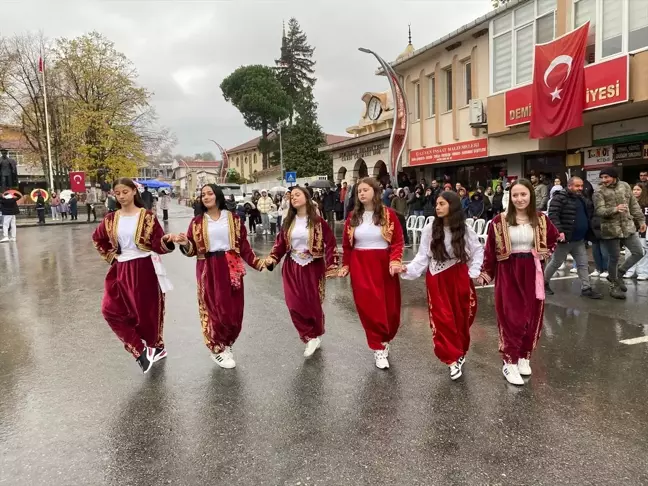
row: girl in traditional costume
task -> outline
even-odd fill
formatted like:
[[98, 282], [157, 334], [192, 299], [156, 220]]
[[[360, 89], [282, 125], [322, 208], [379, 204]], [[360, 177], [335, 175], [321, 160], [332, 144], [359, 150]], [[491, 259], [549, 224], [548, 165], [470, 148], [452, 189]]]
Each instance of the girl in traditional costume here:
[[478, 278], [483, 264], [484, 250], [472, 228], [467, 225], [459, 196], [453, 192], [444, 192], [436, 199], [436, 217], [433, 222], [424, 227], [418, 252], [413, 261], [402, 268], [402, 278], [412, 280], [419, 277], [426, 271], [426, 278], [430, 324], [432, 328], [435, 355], [444, 363], [449, 366], [451, 379], [456, 381], [462, 374], [462, 369], [470, 343], [470, 328], [474, 321], [477, 308], [476, 292], [472, 279]]
[[104, 294], [102, 302], [102, 314], [114, 332], [124, 344], [126, 350], [134, 356], [144, 373], [148, 373], [153, 363], [167, 357], [163, 336], [165, 293], [172, 288], [159, 257], [174, 250], [173, 235], [165, 234], [156, 217], [152, 212], [145, 209], [135, 184], [131, 179], [121, 178], [114, 183], [113, 188], [117, 202], [117, 211], [107, 214], [96, 229], [92, 237], [94, 245], [100, 254], [111, 266], [106, 277]]
[[270, 255], [266, 259], [266, 264], [269, 270], [278, 264], [285, 255], [282, 273], [285, 300], [293, 323], [306, 347], [304, 357], [310, 357], [321, 345], [321, 337], [325, 331], [325, 322], [322, 304], [325, 294], [325, 278], [337, 276], [338, 266], [337, 243], [333, 233], [325, 220], [316, 214], [316, 207], [313, 203], [309, 191], [301, 187], [293, 187], [290, 194], [290, 206]]
[[499, 351], [504, 361], [503, 373], [510, 384], [525, 385], [522, 376], [531, 376], [530, 357], [539, 339], [543, 322], [545, 295], [543, 273], [543, 266], [555, 248], [560, 234], [547, 216], [536, 210], [535, 192], [529, 180], [521, 179], [511, 184], [507, 211], [493, 218], [488, 231], [483, 268], [478, 281], [482, 285], [495, 280], [495, 304], [499, 334]]
[[389, 344], [395, 336], [400, 325], [401, 295], [398, 275], [400, 271], [404, 245], [403, 231], [396, 212], [382, 204], [380, 184], [373, 178], [364, 178], [357, 182], [355, 209], [346, 219], [343, 237], [343, 265], [339, 272], [340, 278], [350, 274], [352, 290], [357, 310], [366, 335], [369, 347], [374, 353], [376, 366], [381, 369], [388, 369]]
[[214, 184], [206, 184], [201, 191], [199, 210], [200, 214], [192, 219], [186, 234], [181, 233], [175, 239], [184, 255], [197, 258], [196, 270], [198, 305], [204, 341], [214, 361], [220, 368], [230, 369], [236, 367], [232, 347], [241, 331], [244, 309], [244, 296], [243, 277], [245, 273], [244, 262], [256, 270], [261, 271], [264, 267], [263, 262], [255, 255], [248, 241], [246, 228], [238, 216], [227, 210], [223, 191]]

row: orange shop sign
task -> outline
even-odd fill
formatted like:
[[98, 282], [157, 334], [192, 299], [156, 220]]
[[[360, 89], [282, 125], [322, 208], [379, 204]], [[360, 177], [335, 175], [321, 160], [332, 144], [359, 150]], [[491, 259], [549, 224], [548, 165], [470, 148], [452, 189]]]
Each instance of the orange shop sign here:
[[[591, 65], [585, 66], [586, 104], [586, 110], [627, 102], [629, 98], [629, 55], [619, 57]], [[531, 118], [532, 84], [506, 91], [505, 95], [506, 127], [529, 123]]]
[[484, 157], [488, 156], [488, 140], [483, 138], [470, 141], [444, 145], [410, 151], [410, 166], [424, 165], [438, 163], [466, 160]]

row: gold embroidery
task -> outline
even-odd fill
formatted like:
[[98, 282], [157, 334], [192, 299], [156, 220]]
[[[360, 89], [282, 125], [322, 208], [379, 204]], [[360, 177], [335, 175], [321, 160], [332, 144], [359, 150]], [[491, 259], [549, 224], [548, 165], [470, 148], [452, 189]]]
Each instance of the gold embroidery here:
[[150, 249], [152, 236], [156, 220], [154, 215], [148, 213], [144, 210], [142, 210], [142, 214], [141, 221], [143, 221], [143, 236], [143, 245], [144, 245]]
[[389, 243], [391, 243], [394, 231], [394, 223], [391, 219], [390, 213], [387, 208], [383, 208], [383, 217], [385, 222], [381, 228], [381, 233], [384, 239]]
[[348, 238], [350, 247], [353, 247], [354, 243], [354, 227], [350, 224], [348, 225], [347, 234]]
[[113, 218], [104, 218], [104, 224], [107, 234], [114, 249], [118, 249], [118, 240], [117, 233], [118, 223], [120, 216], [120, 211], [116, 211]]
[[325, 278], [320, 278], [319, 281], [319, 291], [320, 303], [324, 303], [323, 302], [325, 298], [325, 291], [326, 287]]
[[163, 294], [158, 284], [158, 335], [156, 343], [155, 342], [154, 347], [164, 347], [163, 332], [164, 327], [165, 307], [165, 294]]
[[204, 295], [205, 297], [205, 284], [204, 286], [207, 270], [207, 264], [205, 263], [197, 286], [199, 314], [204, 342], [210, 351], [214, 352], [213, 346], [211, 342], [209, 331], [209, 315], [207, 310]]
[[[292, 244], [291, 238], [292, 232], [294, 228], [295, 223], [295, 219], [294, 218], [290, 226], [286, 231], [285, 236], [285, 240], [286, 248], [287, 252], [291, 250]], [[309, 247], [310, 249], [311, 236], [310, 231], [310, 227], [309, 229]]]
[[204, 252], [208, 252], [210, 247], [209, 237], [208, 232], [208, 223], [207, 219], [208, 217], [206, 213], [205, 213], [202, 218], [201, 223], [201, 233], [203, 241]]

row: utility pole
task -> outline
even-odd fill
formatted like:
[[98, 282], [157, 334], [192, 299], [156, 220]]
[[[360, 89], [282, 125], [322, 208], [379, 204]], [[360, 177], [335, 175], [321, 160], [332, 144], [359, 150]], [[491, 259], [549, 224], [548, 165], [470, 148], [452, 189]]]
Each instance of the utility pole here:
[[282, 134], [282, 124], [280, 121], [279, 125], [279, 129], [280, 161], [281, 182], [281, 186], [283, 187], [285, 182], [284, 171], [283, 151]]

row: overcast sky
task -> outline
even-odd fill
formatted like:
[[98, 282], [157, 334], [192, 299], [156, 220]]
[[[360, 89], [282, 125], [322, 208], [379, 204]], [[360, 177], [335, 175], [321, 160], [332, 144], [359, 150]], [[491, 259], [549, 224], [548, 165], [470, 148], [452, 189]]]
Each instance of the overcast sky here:
[[222, 79], [239, 66], [250, 64], [274, 65], [280, 49], [282, 22], [293, 16], [297, 18], [315, 50], [317, 84], [315, 93], [319, 106], [319, 121], [327, 133], [346, 135], [345, 128], [358, 122], [362, 108], [361, 95], [366, 91], [382, 91], [388, 88], [387, 80], [374, 75], [376, 60], [356, 49], [361, 46], [371, 48], [391, 61], [406, 47], [408, 22], [412, 24], [413, 45], [418, 49], [491, 10], [491, 0], [379, 0], [375, 1], [353, 0], [263, 0], [201, 1], [179, 0], [22, 0], [14, 2], [3, 0], [2, 5], [3, 35], [19, 32], [44, 30], [46, 37], [74, 37], [93, 30], [103, 33], [134, 62], [140, 74], [140, 82], [155, 93], [153, 101], [162, 124], [169, 127], [177, 136], [178, 144], [174, 151], [186, 154], [215, 150], [208, 138], [215, 139], [229, 149], [258, 135], [245, 127], [241, 116], [236, 109], [224, 101], [219, 86]]

